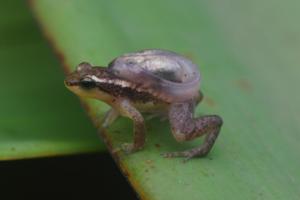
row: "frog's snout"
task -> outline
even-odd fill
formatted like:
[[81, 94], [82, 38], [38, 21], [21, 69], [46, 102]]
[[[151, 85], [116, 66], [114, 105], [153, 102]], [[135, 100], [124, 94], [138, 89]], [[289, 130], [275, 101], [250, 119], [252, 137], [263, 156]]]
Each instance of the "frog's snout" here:
[[79, 84], [78, 80], [74, 79], [68, 79], [68, 78], [64, 80], [64, 84], [68, 87], [75, 86]]
[[78, 74], [73, 72], [73, 73], [68, 74], [65, 79], [64, 82], [64, 83], [66, 87], [70, 87], [79, 85], [80, 79], [79, 75]]

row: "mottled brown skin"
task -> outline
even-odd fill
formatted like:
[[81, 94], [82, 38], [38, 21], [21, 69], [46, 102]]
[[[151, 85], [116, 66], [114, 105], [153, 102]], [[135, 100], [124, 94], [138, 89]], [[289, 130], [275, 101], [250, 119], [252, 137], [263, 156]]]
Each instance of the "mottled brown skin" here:
[[191, 102], [174, 103], [170, 105], [169, 114], [168, 112], [169, 119], [171, 126], [172, 132], [176, 140], [180, 142], [183, 141], [187, 141], [192, 140], [203, 135], [206, 135], [204, 143], [200, 146], [186, 151], [180, 152], [165, 153], [164, 156], [167, 157], [186, 157], [186, 160], [191, 158], [195, 156], [199, 156], [199, 157], [207, 155], [211, 149], [214, 143], [217, 138], [221, 128], [222, 124], [222, 120], [219, 116], [215, 115], [201, 116], [203, 117], [195, 118], [193, 117], [194, 113], [195, 103], [194, 101], [189, 101]]
[[167, 113], [168, 118], [171, 125], [172, 133], [176, 140], [180, 142], [192, 140], [203, 135], [206, 135], [204, 143], [198, 147], [181, 152], [163, 153], [163, 157], [183, 157], [187, 160], [193, 157], [197, 156], [201, 157], [207, 155], [213, 146], [222, 125], [222, 119], [216, 115], [203, 116], [198, 118], [194, 118], [194, 110], [198, 103], [202, 100], [203, 96], [201, 92], [192, 99], [182, 102], [167, 102], [163, 99], [149, 92], [151, 88], [142, 87], [131, 83], [110, 73], [107, 68], [99, 67], [93, 67], [88, 63], [81, 63], [74, 72], [67, 76], [65, 80], [65, 85], [73, 92], [82, 97], [96, 98], [109, 104], [112, 108], [106, 115], [103, 123], [103, 127], [109, 126], [119, 115], [127, 117], [133, 120], [134, 126], [134, 136], [133, 143], [122, 145], [122, 149], [126, 152], [130, 153], [141, 149], [145, 143], [145, 123], [141, 112], [152, 113]]

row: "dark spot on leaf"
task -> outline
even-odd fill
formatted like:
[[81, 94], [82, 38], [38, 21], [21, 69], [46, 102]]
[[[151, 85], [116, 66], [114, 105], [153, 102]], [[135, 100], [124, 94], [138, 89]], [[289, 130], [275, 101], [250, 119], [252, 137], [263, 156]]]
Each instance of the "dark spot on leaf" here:
[[195, 55], [194, 54], [190, 52], [187, 52], [183, 54], [184, 56], [185, 57], [193, 61], [195, 57]]
[[160, 148], [161, 146], [161, 145], [157, 143], [156, 145], [155, 143], [155, 147]]
[[240, 89], [247, 92], [251, 92], [253, 89], [252, 85], [251, 84], [248, 80], [244, 79], [238, 79], [240, 80], [236, 80], [235, 83]]
[[153, 161], [149, 159], [150, 160], [146, 160], [145, 162], [150, 165], [153, 164]]
[[211, 98], [206, 96], [205, 98], [204, 96], [204, 103], [211, 107], [214, 107], [216, 105], [215, 101]]
[[155, 168], [153, 161], [154, 160], [149, 160], [151, 159], [145, 161], [147, 166], [151, 168], [151, 169]]

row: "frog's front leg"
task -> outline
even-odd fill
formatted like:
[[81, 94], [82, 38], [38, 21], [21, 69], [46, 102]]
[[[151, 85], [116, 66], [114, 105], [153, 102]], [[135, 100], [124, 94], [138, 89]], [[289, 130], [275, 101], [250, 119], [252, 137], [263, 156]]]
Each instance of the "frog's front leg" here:
[[195, 148], [188, 150], [180, 152], [176, 152], [166, 153], [162, 156], [169, 157], [186, 157], [185, 161], [193, 157], [197, 156], [201, 157], [207, 155], [213, 146], [216, 139], [217, 139], [220, 129], [222, 125], [222, 120], [220, 116], [214, 115], [203, 116], [198, 118], [193, 118], [195, 103], [192, 101], [190, 102], [175, 103], [170, 106], [169, 115], [169, 119], [171, 126], [172, 132], [174, 136], [177, 141], [185, 141], [192, 140], [203, 135], [206, 135], [205, 140], [203, 144]]
[[140, 112], [131, 104], [129, 100], [120, 100], [117, 105], [118, 112], [123, 116], [127, 117], [133, 120], [134, 128], [133, 133], [134, 131], [134, 136], [133, 143], [126, 143], [122, 145], [122, 149], [127, 153], [130, 153], [139, 150], [144, 146], [145, 142], [145, 126], [144, 119]]
[[119, 113], [116, 109], [112, 108], [108, 111], [107, 112], [104, 117], [102, 125], [103, 128], [107, 128], [109, 126], [118, 118], [119, 114]]

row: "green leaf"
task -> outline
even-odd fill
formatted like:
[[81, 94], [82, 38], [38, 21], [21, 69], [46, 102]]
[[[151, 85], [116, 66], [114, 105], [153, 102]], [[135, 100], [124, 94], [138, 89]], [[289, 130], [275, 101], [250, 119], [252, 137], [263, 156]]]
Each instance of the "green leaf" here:
[[[206, 99], [197, 109], [197, 116], [204, 113], [221, 115], [225, 122], [220, 135], [213, 150], [208, 157], [201, 159], [194, 159], [185, 164], [181, 163], [182, 159], [163, 159], [159, 153], [190, 148], [200, 144], [201, 140], [180, 144], [175, 142], [171, 135], [168, 123], [156, 119], [147, 120], [148, 140], [144, 150], [130, 155], [112, 154], [142, 199], [300, 199], [300, 161], [299, 157], [300, 147], [299, 104], [300, 100], [299, 89], [299, 73], [300, 27], [298, 22], [299, 16], [299, 2], [285, 1], [276, 2], [272, 1], [195, 1], [166, 0], [136, 1], [131, 0], [99, 1], [79, 1], [37, 0], [31, 2], [34, 11], [44, 31], [55, 47], [64, 57], [63, 62], [68, 70], [72, 70], [78, 62], [87, 61], [97, 65], [105, 65], [115, 57], [123, 53], [148, 48], [158, 48], [169, 49], [187, 55], [200, 65], [203, 79], [202, 86]], [[132, 126], [130, 120], [121, 118], [107, 131], [102, 134], [111, 150], [121, 144], [132, 140]], [[84, 100], [92, 118], [96, 123], [100, 120], [107, 106], [95, 100]]]
[[97, 136], [95, 130], [82, 111], [75, 97], [65, 90], [63, 83], [63, 73], [59, 68], [59, 64], [53, 55], [44, 39], [41, 36], [38, 30], [25, 3], [12, 1], [6, 1], [0, 8], [0, 49], [1, 71], [0, 85], [1, 89], [0, 97], [1, 101], [0, 108], [0, 160], [67, 154], [96, 151], [104, 148]]

